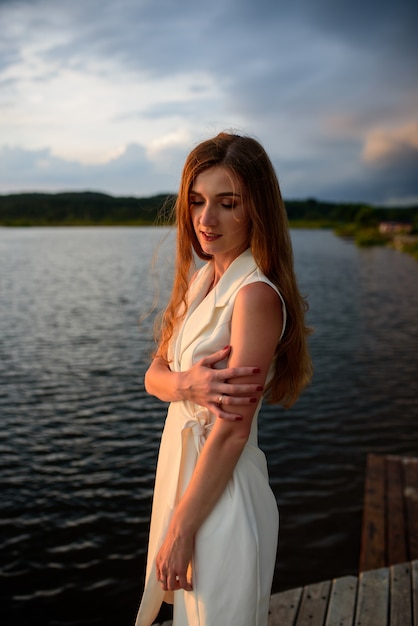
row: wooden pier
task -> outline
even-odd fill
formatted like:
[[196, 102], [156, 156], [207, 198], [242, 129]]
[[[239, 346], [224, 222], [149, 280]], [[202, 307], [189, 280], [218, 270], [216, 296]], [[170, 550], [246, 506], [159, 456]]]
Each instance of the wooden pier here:
[[271, 598], [268, 626], [418, 626], [418, 561], [411, 563], [399, 564], [389, 567], [360, 573], [358, 577], [348, 576], [275, 594]]
[[399, 456], [368, 454], [367, 461], [363, 514], [361, 549], [359, 571], [384, 567], [395, 564], [418, 559], [418, 458], [404, 457]]
[[[360, 573], [358, 577], [348, 576], [289, 590], [272, 595], [270, 603], [270, 612], [268, 626], [418, 626], [418, 561], [411, 563], [399, 564], [389, 567]], [[166, 621], [162, 626], [172, 626], [172, 621]], [[228, 626], [227, 615], [225, 623], [218, 626]]]

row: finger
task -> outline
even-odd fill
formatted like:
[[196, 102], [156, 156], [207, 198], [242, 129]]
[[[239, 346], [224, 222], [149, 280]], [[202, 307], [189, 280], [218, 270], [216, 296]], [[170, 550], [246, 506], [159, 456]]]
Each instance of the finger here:
[[208, 356], [203, 358], [201, 362], [203, 366], [211, 366], [220, 361], [224, 360], [229, 353], [231, 348], [231, 346], [227, 345], [229, 346], [226, 346], [220, 350]]
[[176, 587], [174, 588], [179, 588], [183, 589], [187, 591], [191, 591], [192, 590], [192, 586], [190, 581], [188, 581], [187, 577], [184, 573], [184, 575], [179, 575], [175, 577], [175, 581]]
[[163, 590], [166, 591], [168, 590], [167, 578], [159, 578], [158, 581], [160, 584]]
[[156, 576], [157, 580], [161, 586], [163, 590], [167, 591], [167, 576], [165, 575], [157, 568], [156, 571]]
[[167, 578], [167, 586], [170, 591], [171, 591], [175, 590], [179, 588], [179, 578], [178, 576], [174, 574], [170, 574]]
[[264, 389], [263, 385], [253, 384], [242, 384], [228, 383], [226, 382], [221, 388], [222, 394], [219, 395], [218, 398], [222, 395], [222, 403], [227, 404], [239, 404], [248, 401], [250, 402], [255, 400]]
[[228, 421], [240, 421], [242, 420], [242, 416], [238, 414], [233, 413], [224, 411], [221, 408], [219, 404], [215, 403], [216, 404], [212, 404], [210, 409], [213, 414], [222, 419], [224, 419]]
[[225, 405], [231, 406], [236, 405], [241, 405], [239, 406], [245, 405], [254, 404], [258, 401], [257, 397], [251, 396], [238, 396], [238, 397], [222, 394], [217, 396], [214, 402], [219, 408]]
[[228, 396], [222, 395], [222, 403], [220, 403], [218, 399], [217, 403], [219, 407], [227, 405], [228, 407], [233, 408], [234, 406], [238, 406], [255, 404], [259, 401], [257, 397], [238, 397]]
[[225, 421], [242, 421], [242, 416], [231, 413], [223, 412], [224, 411], [220, 412], [218, 416], [219, 418], [224, 420]]
[[248, 366], [240, 366], [242, 367], [227, 368], [216, 370], [217, 377], [223, 380], [227, 380], [247, 376], [251, 376], [260, 373], [260, 368], [256, 367]]

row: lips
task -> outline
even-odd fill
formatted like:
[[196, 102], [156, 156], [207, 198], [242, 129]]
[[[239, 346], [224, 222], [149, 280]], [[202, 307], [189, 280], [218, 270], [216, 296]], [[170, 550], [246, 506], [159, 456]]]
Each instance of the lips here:
[[215, 241], [221, 237], [221, 235], [213, 233], [211, 233], [200, 231], [203, 239], [208, 242], [212, 242]]

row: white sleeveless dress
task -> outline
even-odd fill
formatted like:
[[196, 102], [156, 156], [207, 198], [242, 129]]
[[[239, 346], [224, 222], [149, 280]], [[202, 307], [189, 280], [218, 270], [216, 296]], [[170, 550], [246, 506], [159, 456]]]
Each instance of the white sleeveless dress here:
[[[255, 412], [249, 438], [226, 489], [196, 535], [192, 565], [193, 591], [164, 592], [156, 578], [155, 560], [164, 538], [173, 510], [191, 478], [198, 457], [216, 418], [207, 409], [186, 400], [170, 403], [161, 441], [156, 476], [149, 541], [145, 587], [135, 626], [150, 626], [157, 615], [163, 601], [174, 602], [174, 626], [267, 626], [270, 594], [276, 556], [278, 532], [278, 512], [275, 498], [269, 485], [266, 460], [257, 443], [257, 417], [261, 404], [261, 399]], [[212, 263], [206, 264], [198, 273], [190, 288], [188, 312], [172, 344], [172, 370], [184, 371], [197, 361], [229, 344], [230, 340], [230, 324], [236, 295], [241, 287], [254, 282], [263, 282], [272, 286], [282, 300], [283, 318], [283, 334], [286, 321], [286, 310], [282, 297], [276, 287], [258, 270], [250, 250], [246, 250], [229, 267], [213, 290], [206, 294], [214, 276]], [[225, 367], [221, 362], [217, 367]]]

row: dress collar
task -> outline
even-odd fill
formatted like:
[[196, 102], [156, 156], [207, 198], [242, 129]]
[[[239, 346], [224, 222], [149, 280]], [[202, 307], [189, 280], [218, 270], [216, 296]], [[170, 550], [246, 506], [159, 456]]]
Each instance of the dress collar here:
[[217, 307], [225, 306], [232, 294], [236, 291], [239, 286], [251, 273], [257, 269], [257, 266], [251, 252], [250, 248], [248, 248], [231, 263], [218, 282], [213, 291], [214, 293], [214, 305]]
[[190, 286], [188, 310], [184, 319], [175, 343], [174, 353], [176, 365], [179, 369], [181, 356], [187, 348], [211, 322], [214, 309], [226, 306], [233, 295], [246, 279], [257, 267], [249, 248], [233, 261], [224, 273], [215, 287], [208, 294], [207, 292], [213, 279], [214, 268], [210, 261], [202, 267], [195, 279]]

